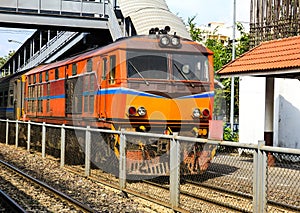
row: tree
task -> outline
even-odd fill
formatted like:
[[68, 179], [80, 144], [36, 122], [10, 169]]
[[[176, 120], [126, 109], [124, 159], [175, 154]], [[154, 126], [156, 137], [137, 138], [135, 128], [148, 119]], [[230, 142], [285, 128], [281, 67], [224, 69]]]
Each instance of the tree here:
[[6, 63], [8, 59], [14, 55], [15, 51], [9, 51], [8, 55], [3, 57], [0, 57], [0, 68]]
[[0, 76], [2, 76], [6, 75], [5, 71], [2, 70], [2, 67], [9, 59], [10, 58], [14, 55], [15, 51], [9, 51], [8, 55], [3, 57], [0, 57], [0, 67], [1, 71], [0, 72]]
[[[229, 44], [225, 45], [220, 41], [215, 39], [207, 39], [204, 43], [205, 46], [214, 52], [214, 70], [217, 71], [221, 69], [221, 68], [232, 60], [232, 42], [229, 42]], [[231, 87], [231, 78], [224, 78], [226, 79], [221, 79], [221, 83], [224, 85], [224, 89], [216, 89], [215, 94], [215, 102], [214, 109], [215, 115], [219, 115], [226, 109], [225, 113], [227, 118], [229, 118], [230, 112]], [[236, 55], [237, 57], [249, 50], [249, 34], [245, 32], [243, 25], [241, 23], [237, 23], [237, 30], [240, 32], [241, 36], [236, 43]], [[196, 27], [196, 23], [194, 21], [196, 16], [188, 19], [188, 25], [190, 29], [190, 33], [191, 37], [194, 41], [202, 42], [203, 44], [204, 38], [204, 31]], [[234, 114], [238, 116], [239, 104], [239, 79], [235, 77], [235, 94], [234, 99], [235, 109]], [[215, 78], [219, 81], [219, 76], [215, 74]], [[217, 29], [213, 32], [216, 33]]]

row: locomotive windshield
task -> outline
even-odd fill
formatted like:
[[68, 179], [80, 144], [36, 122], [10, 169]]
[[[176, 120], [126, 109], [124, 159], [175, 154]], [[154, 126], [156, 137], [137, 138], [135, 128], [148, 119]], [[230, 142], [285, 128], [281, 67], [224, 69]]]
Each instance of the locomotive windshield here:
[[[171, 54], [167, 53], [147, 52], [129, 51], [127, 54], [127, 58], [128, 78], [156, 79], [163, 79], [184, 80], [191, 81], [189, 80], [198, 81], [209, 81], [208, 62], [208, 58], [203, 55], [185, 54], [173, 53]], [[172, 66], [172, 71], [167, 68], [171, 68]], [[172, 60], [168, 60], [169, 57]]]
[[188, 55], [178, 54], [174, 54], [172, 55], [172, 59], [173, 75], [175, 80], [192, 80], [209, 81], [208, 64], [208, 59], [206, 56], [202, 55]]
[[167, 79], [168, 73], [167, 59], [167, 55], [166, 53], [144, 52], [128, 52], [127, 57], [128, 74], [128, 78], [137, 78], [158, 79]]

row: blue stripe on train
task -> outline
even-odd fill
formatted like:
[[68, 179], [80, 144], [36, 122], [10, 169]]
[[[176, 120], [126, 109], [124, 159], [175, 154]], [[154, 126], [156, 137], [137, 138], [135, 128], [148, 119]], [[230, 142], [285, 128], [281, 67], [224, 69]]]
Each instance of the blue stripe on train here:
[[[157, 98], [165, 98], [162, 96], [156, 95], [149, 93], [136, 90], [129, 89], [125, 88], [119, 88], [121, 87], [117, 88], [113, 88], [103, 89], [95, 91], [90, 91], [92, 92], [87, 91], [82, 93], [83, 96], [92, 95], [112, 95], [121, 94], [132, 95], [148, 97]], [[207, 98], [214, 97], [214, 92], [207, 92], [205, 93], [197, 94], [180, 97], [179, 97], [175, 99], [180, 99], [203, 98]], [[24, 99], [28, 101], [40, 100], [55, 99], [64, 98], [66, 97], [65, 94], [61, 94], [61, 95], [50, 96], [46, 96], [35, 98], [26, 98]]]
[[0, 108], [0, 112], [14, 112], [14, 108]]

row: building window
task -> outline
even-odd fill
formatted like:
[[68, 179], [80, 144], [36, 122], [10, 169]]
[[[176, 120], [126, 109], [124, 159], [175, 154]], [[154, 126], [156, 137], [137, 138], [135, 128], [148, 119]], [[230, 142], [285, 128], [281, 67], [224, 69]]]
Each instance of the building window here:
[[36, 74], [34, 74], [33, 77], [33, 83], [36, 83]]

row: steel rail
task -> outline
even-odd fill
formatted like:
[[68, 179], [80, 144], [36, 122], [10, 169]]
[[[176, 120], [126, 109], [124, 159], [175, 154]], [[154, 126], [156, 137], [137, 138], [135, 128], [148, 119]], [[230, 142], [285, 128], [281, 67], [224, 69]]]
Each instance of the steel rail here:
[[101, 184], [114, 189], [119, 190], [120, 190], [120, 192], [127, 194], [131, 194], [132, 195], [143, 199], [159, 205], [166, 207], [166, 208], [174, 210], [176, 212], [188, 213], [190, 212], [186, 210], [179, 207], [173, 207], [169, 204], [163, 201], [160, 201], [155, 199], [151, 197], [140, 193], [133, 190], [127, 189], [126, 188], [121, 190], [120, 187], [119, 185], [115, 184], [109, 183], [107, 179], [103, 178], [100, 178], [98, 175], [97, 178], [90, 176], [87, 177], [82, 174], [74, 169], [68, 168], [65, 167], [64, 169], [70, 172], [77, 174], [77, 175], [86, 177], [86, 178]]
[[[218, 206], [224, 207], [228, 209], [245, 212], [247, 213], [251, 213], [253, 212], [242, 208], [237, 207], [228, 203], [217, 201], [214, 200], [204, 196], [200, 196], [193, 194], [190, 193], [185, 191], [180, 190], [180, 194], [183, 195], [196, 199], [200, 200], [217, 205]], [[158, 188], [169, 189], [167, 186], [163, 186], [159, 184], [149, 181], [142, 181], [144, 182], [151, 185], [158, 187]], [[202, 188], [206, 188], [208, 187], [204, 187]], [[227, 194], [229, 194], [228, 192]]]
[[10, 212], [25, 213], [26, 213], [26, 210], [21, 207], [18, 203], [4, 192], [5, 191], [0, 190], [0, 203], [3, 203], [1, 204], [5, 206], [3, 207], [8, 207]]
[[66, 201], [72, 205], [77, 206], [75, 207], [85, 212], [96, 212], [95, 210], [88, 206], [80, 202], [61, 192], [48, 185], [47, 184], [32, 177], [15, 167], [11, 165], [4, 161], [0, 160], [0, 164], [4, 165], [6, 167], [12, 171], [16, 173], [17, 173], [23, 177], [24, 177], [30, 181], [44, 188], [53, 193], [58, 197]]

